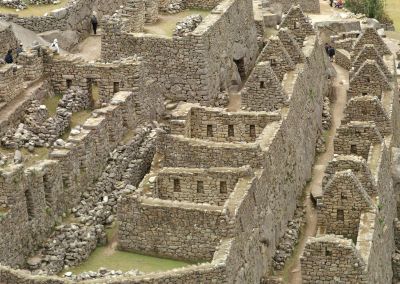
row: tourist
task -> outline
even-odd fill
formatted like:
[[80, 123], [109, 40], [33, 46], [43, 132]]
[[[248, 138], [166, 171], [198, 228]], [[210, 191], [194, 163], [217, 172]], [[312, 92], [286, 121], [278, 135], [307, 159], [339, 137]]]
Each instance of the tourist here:
[[93, 12], [91, 19], [92, 28], [93, 28], [94, 35], [96, 35], [98, 23], [98, 21], [96, 16], [96, 12]]
[[14, 60], [13, 61], [12, 50], [11, 48], [9, 51], [8, 49], [7, 55], [5, 57], [5, 62], [8, 64], [12, 64]]
[[58, 40], [56, 39], [54, 39], [54, 40], [50, 47], [53, 52], [54, 53], [58, 54], [59, 52]]
[[23, 44], [21, 42], [20, 44], [16, 49], [16, 57], [18, 57], [20, 53], [24, 52], [23, 48]]
[[329, 51], [330, 45], [327, 43], [325, 43], [325, 50], [327, 55], [329, 55]]
[[339, 8], [339, 9], [343, 8], [344, 4], [343, 5], [343, 0], [337, 0], [337, 2], [335, 4], [335, 8]]
[[333, 1], [335, 0], [329, 0], [330, 2], [330, 6], [333, 7]]
[[328, 54], [330, 58], [330, 61], [333, 62], [335, 54], [335, 50], [331, 45], [328, 50]]

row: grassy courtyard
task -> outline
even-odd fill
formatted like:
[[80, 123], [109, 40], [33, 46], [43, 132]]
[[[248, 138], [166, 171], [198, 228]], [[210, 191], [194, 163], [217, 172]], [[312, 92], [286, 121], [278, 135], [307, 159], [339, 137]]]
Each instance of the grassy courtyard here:
[[65, 6], [69, 0], [60, 0], [60, 3], [56, 4], [44, 5], [29, 5], [27, 9], [21, 10], [17, 12], [16, 9], [0, 6], [0, 13], [5, 14], [17, 14], [22, 17], [37, 16], [42, 16], [47, 13]]

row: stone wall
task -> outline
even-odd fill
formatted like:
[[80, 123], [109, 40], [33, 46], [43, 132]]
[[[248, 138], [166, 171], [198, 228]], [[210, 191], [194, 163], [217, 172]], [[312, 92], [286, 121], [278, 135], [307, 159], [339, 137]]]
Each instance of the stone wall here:
[[69, 1], [65, 7], [55, 10], [44, 16], [19, 17], [18, 15], [12, 14], [4, 14], [0, 15], [0, 19], [7, 21], [13, 22], [33, 31], [40, 33], [53, 30], [59, 30], [63, 31], [70, 30], [77, 31], [81, 38], [83, 38], [89, 34], [91, 30], [90, 19], [93, 11], [97, 11], [100, 18], [104, 15], [114, 11], [120, 6], [125, 4], [127, 0], [117, 0], [113, 1], [97, 0], [79, 0], [75, 1]]
[[7, 64], [0, 67], [0, 103], [8, 103], [21, 93], [23, 89], [24, 72], [22, 67], [12, 64]]
[[297, 41], [300, 46], [303, 46], [303, 43], [306, 37], [315, 34], [311, 21], [304, 15], [302, 10], [300, 6], [296, 5], [291, 7], [285, 16], [284, 16], [280, 25], [281, 28], [288, 28], [293, 34]]
[[47, 54], [45, 60], [45, 74], [49, 76], [55, 92], [63, 92], [69, 87], [77, 86], [91, 93], [94, 83], [98, 85], [99, 96], [100, 102], [105, 103], [109, 102], [116, 92], [123, 91], [144, 91], [144, 78], [141, 71], [142, 65], [137, 59], [130, 57], [114, 63], [87, 63], [79, 58], [66, 56], [54, 56]]
[[371, 27], [367, 27], [363, 32], [357, 39], [354, 44], [353, 49], [353, 53], [357, 55], [363, 49], [366, 44], [370, 44], [374, 45], [377, 50], [380, 54], [381, 56], [386, 55], [390, 55], [391, 51], [390, 50], [381, 37], [374, 28]]
[[21, 166], [9, 168], [1, 171], [1, 177], [0, 188], [3, 193], [1, 197], [5, 198], [8, 211], [1, 219], [0, 224], [0, 228], [3, 233], [0, 242], [0, 263], [16, 266], [23, 265], [27, 256], [46, 238], [55, 224], [60, 218], [62, 213], [65, 208], [63, 188], [60, 169], [55, 161], [43, 161], [35, 166], [28, 168], [24, 172]]
[[[221, 168], [199, 169], [169, 168], [164, 168], [156, 175], [156, 184], [153, 190], [153, 196], [161, 199], [170, 200], [187, 201], [197, 203], [205, 203], [213, 205], [223, 206], [227, 199], [235, 188], [239, 178], [250, 175], [250, 169], [246, 167], [242, 168]], [[221, 183], [224, 183], [222, 187]]]
[[322, 199], [323, 205], [318, 212], [318, 225], [322, 227], [327, 234], [332, 234], [341, 235], [349, 239], [356, 240], [358, 234], [360, 218], [361, 214], [374, 208], [372, 201], [362, 187], [360, 183], [350, 170], [340, 172], [336, 172], [330, 181], [326, 185]]
[[205, 260], [210, 261], [221, 238], [227, 237], [231, 235], [231, 231], [228, 216], [222, 211], [222, 207], [218, 207], [209, 205], [194, 205], [189, 203], [177, 202], [132, 196], [126, 196], [119, 202], [118, 213], [119, 232], [118, 236], [119, 240], [118, 244], [120, 249], [180, 259], [195, 261]]
[[4, 59], [4, 57], [9, 49], [15, 49], [18, 45], [18, 41], [14, 33], [10, 24], [6, 24], [2, 23], [0, 25], [0, 49], [1, 59]]
[[351, 70], [351, 66], [350, 53], [344, 49], [336, 49], [335, 58], [335, 62], [340, 66], [347, 70]]
[[354, 284], [369, 283], [366, 271], [366, 265], [352, 241], [336, 235], [327, 235], [315, 238], [308, 238], [305, 249], [301, 258], [302, 276], [303, 283], [310, 284], [318, 282], [341, 281]]
[[366, 60], [354, 75], [351, 79], [349, 84], [350, 86], [348, 92], [348, 98], [356, 96], [362, 96], [369, 95], [376, 96], [380, 99], [385, 91], [393, 90], [387, 78], [378, 65], [374, 60]]
[[165, 97], [175, 101], [179, 100], [208, 103], [213, 102], [220, 91], [226, 89], [231, 85], [233, 74], [237, 74], [239, 68], [243, 78], [247, 76], [254, 65], [258, 51], [257, 45], [256, 30], [253, 18], [252, 1], [227, 0], [220, 3], [213, 13], [205, 18], [197, 28], [186, 36], [169, 38], [161, 36], [145, 34], [105, 33], [102, 37], [102, 59], [109, 61], [137, 54], [143, 58], [148, 73], [147, 77], [154, 80], [164, 88], [162, 92]]
[[265, 127], [272, 122], [278, 121], [282, 118], [279, 113], [253, 112], [243, 112], [243, 111], [232, 113], [225, 112], [223, 109], [215, 108], [216, 109], [199, 108], [193, 107], [190, 112], [190, 118], [188, 121], [190, 125], [189, 137], [218, 142], [255, 142], [257, 138], [261, 135]]
[[342, 121], [343, 124], [347, 124], [351, 121], [374, 121], [379, 132], [383, 135], [390, 135], [392, 132], [392, 128], [391, 121], [383, 106], [381, 102], [377, 97], [369, 96], [358, 97], [353, 98], [349, 100], [346, 106], [345, 112], [345, 116]]
[[279, 109], [288, 104], [288, 97], [284, 92], [281, 83], [276, 76], [269, 62], [261, 62], [256, 65], [245, 84], [244, 88], [241, 93], [242, 105], [247, 109], [254, 111], [273, 111]]
[[318, 1], [314, 0], [309, 0], [301, 1], [297, 0], [293, 1], [287, 0], [273, 0], [269, 2], [275, 6], [279, 7], [283, 10], [281, 11], [285, 13], [294, 5], [299, 5], [304, 12], [309, 13], [316, 13], [316, 14], [320, 13], [320, 4]]
[[342, 154], [346, 155], [353, 154], [361, 156], [367, 160], [370, 152], [370, 147], [376, 145], [380, 146], [382, 142], [382, 138], [378, 130], [377, 130], [374, 122], [361, 122], [359, 121], [355, 122], [353, 121], [346, 125], [342, 125], [337, 131], [337, 134], [334, 139], [334, 148], [336, 154]]

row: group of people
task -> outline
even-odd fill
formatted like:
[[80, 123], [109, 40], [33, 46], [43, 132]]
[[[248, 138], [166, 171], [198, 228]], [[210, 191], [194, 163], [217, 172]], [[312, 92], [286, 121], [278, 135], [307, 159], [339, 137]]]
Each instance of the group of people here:
[[[4, 59], [4, 60], [6, 64], [10, 64], [14, 63], [13, 50], [14, 49], [9, 49]], [[23, 52], [23, 45], [21, 42], [18, 47], [14, 50], [16, 50], [16, 56], [18, 59], [19, 54]]]
[[[93, 13], [91, 17], [91, 23], [93, 31], [93, 32], [96, 36], [97, 32], [98, 22], [96, 15], [96, 12], [93, 12]], [[14, 63], [13, 50], [11, 49], [9, 49], [4, 59], [5, 63], [10, 64]], [[58, 54], [60, 51], [59, 45], [57, 39], [54, 39], [50, 46], [50, 49], [54, 52], [52, 53]], [[17, 58], [22, 51], [23, 53], [23, 46], [21, 42], [19, 46], [19, 47], [16, 48], [16, 56]]]
[[335, 54], [335, 48], [330, 45], [327, 43], [325, 43], [325, 50], [330, 59], [331, 62], [333, 62]]
[[344, 7], [344, 3], [343, 0], [339, 0], [335, 1], [333, 0], [329, 0], [330, 2], [330, 6], [333, 7], [338, 8], [340, 9]]

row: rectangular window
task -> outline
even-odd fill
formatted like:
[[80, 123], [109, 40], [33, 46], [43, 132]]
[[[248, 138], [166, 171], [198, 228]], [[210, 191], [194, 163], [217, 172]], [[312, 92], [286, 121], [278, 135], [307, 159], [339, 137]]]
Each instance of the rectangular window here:
[[357, 154], [357, 146], [356, 145], [352, 145], [351, 144], [350, 149], [351, 154]]
[[118, 82], [114, 82], [113, 85], [113, 93], [116, 93], [120, 91], [120, 83]]
[[331, 249], [330, 251], [327, 247], [325, 250], [325, 256], [332, 256], [332, 254]]
[[72, 86], [72, 80], [71, 79], [67, 79], [66, 82], [67, 89], [70, 89]]
[[250, 137], [252, 138], [256, 138], [256, 132], [255, 125], [250, 125]]
[[26, 190], [25, 193], [26, 205], [28, 217], [28, 220], [32, 220], [34, 217], [34, 213], [33, 202], [31, 194], [32, 193], [28, 190]]
[[277, 66], [277, 62], [275, 58], [271, 58], [270, 60], [270, 64], [272, 68], [273, 67]]
[[227, 185], [226, 181], [220, 181], [220, 193], [222, 194], [226, 194], [227, 192]]
[[344, 210], [340, 209], [338, 209], [337, 212], [337, 221], [344, 221]]
[[197, 181], [197, 193], [204, 193], [204, 185], [203, 181]]
[[264, 81], [260, 81], [260, 89], [265, 89], [265, 82]]
[[364, 93], [363, 91], [362, 96], [367, 96], [369, 94], [365, 92]]
[[181, 190], [180, 184], [180, 180], [178, 179], [174, 179], [174, 192], [180, 192]]
[[212, 125], [207, 125], [207, 137], [213, 137], [213, 129]]
[[232, 125], [228, 125], [228, 137], [234, 137], [234, 126]]

